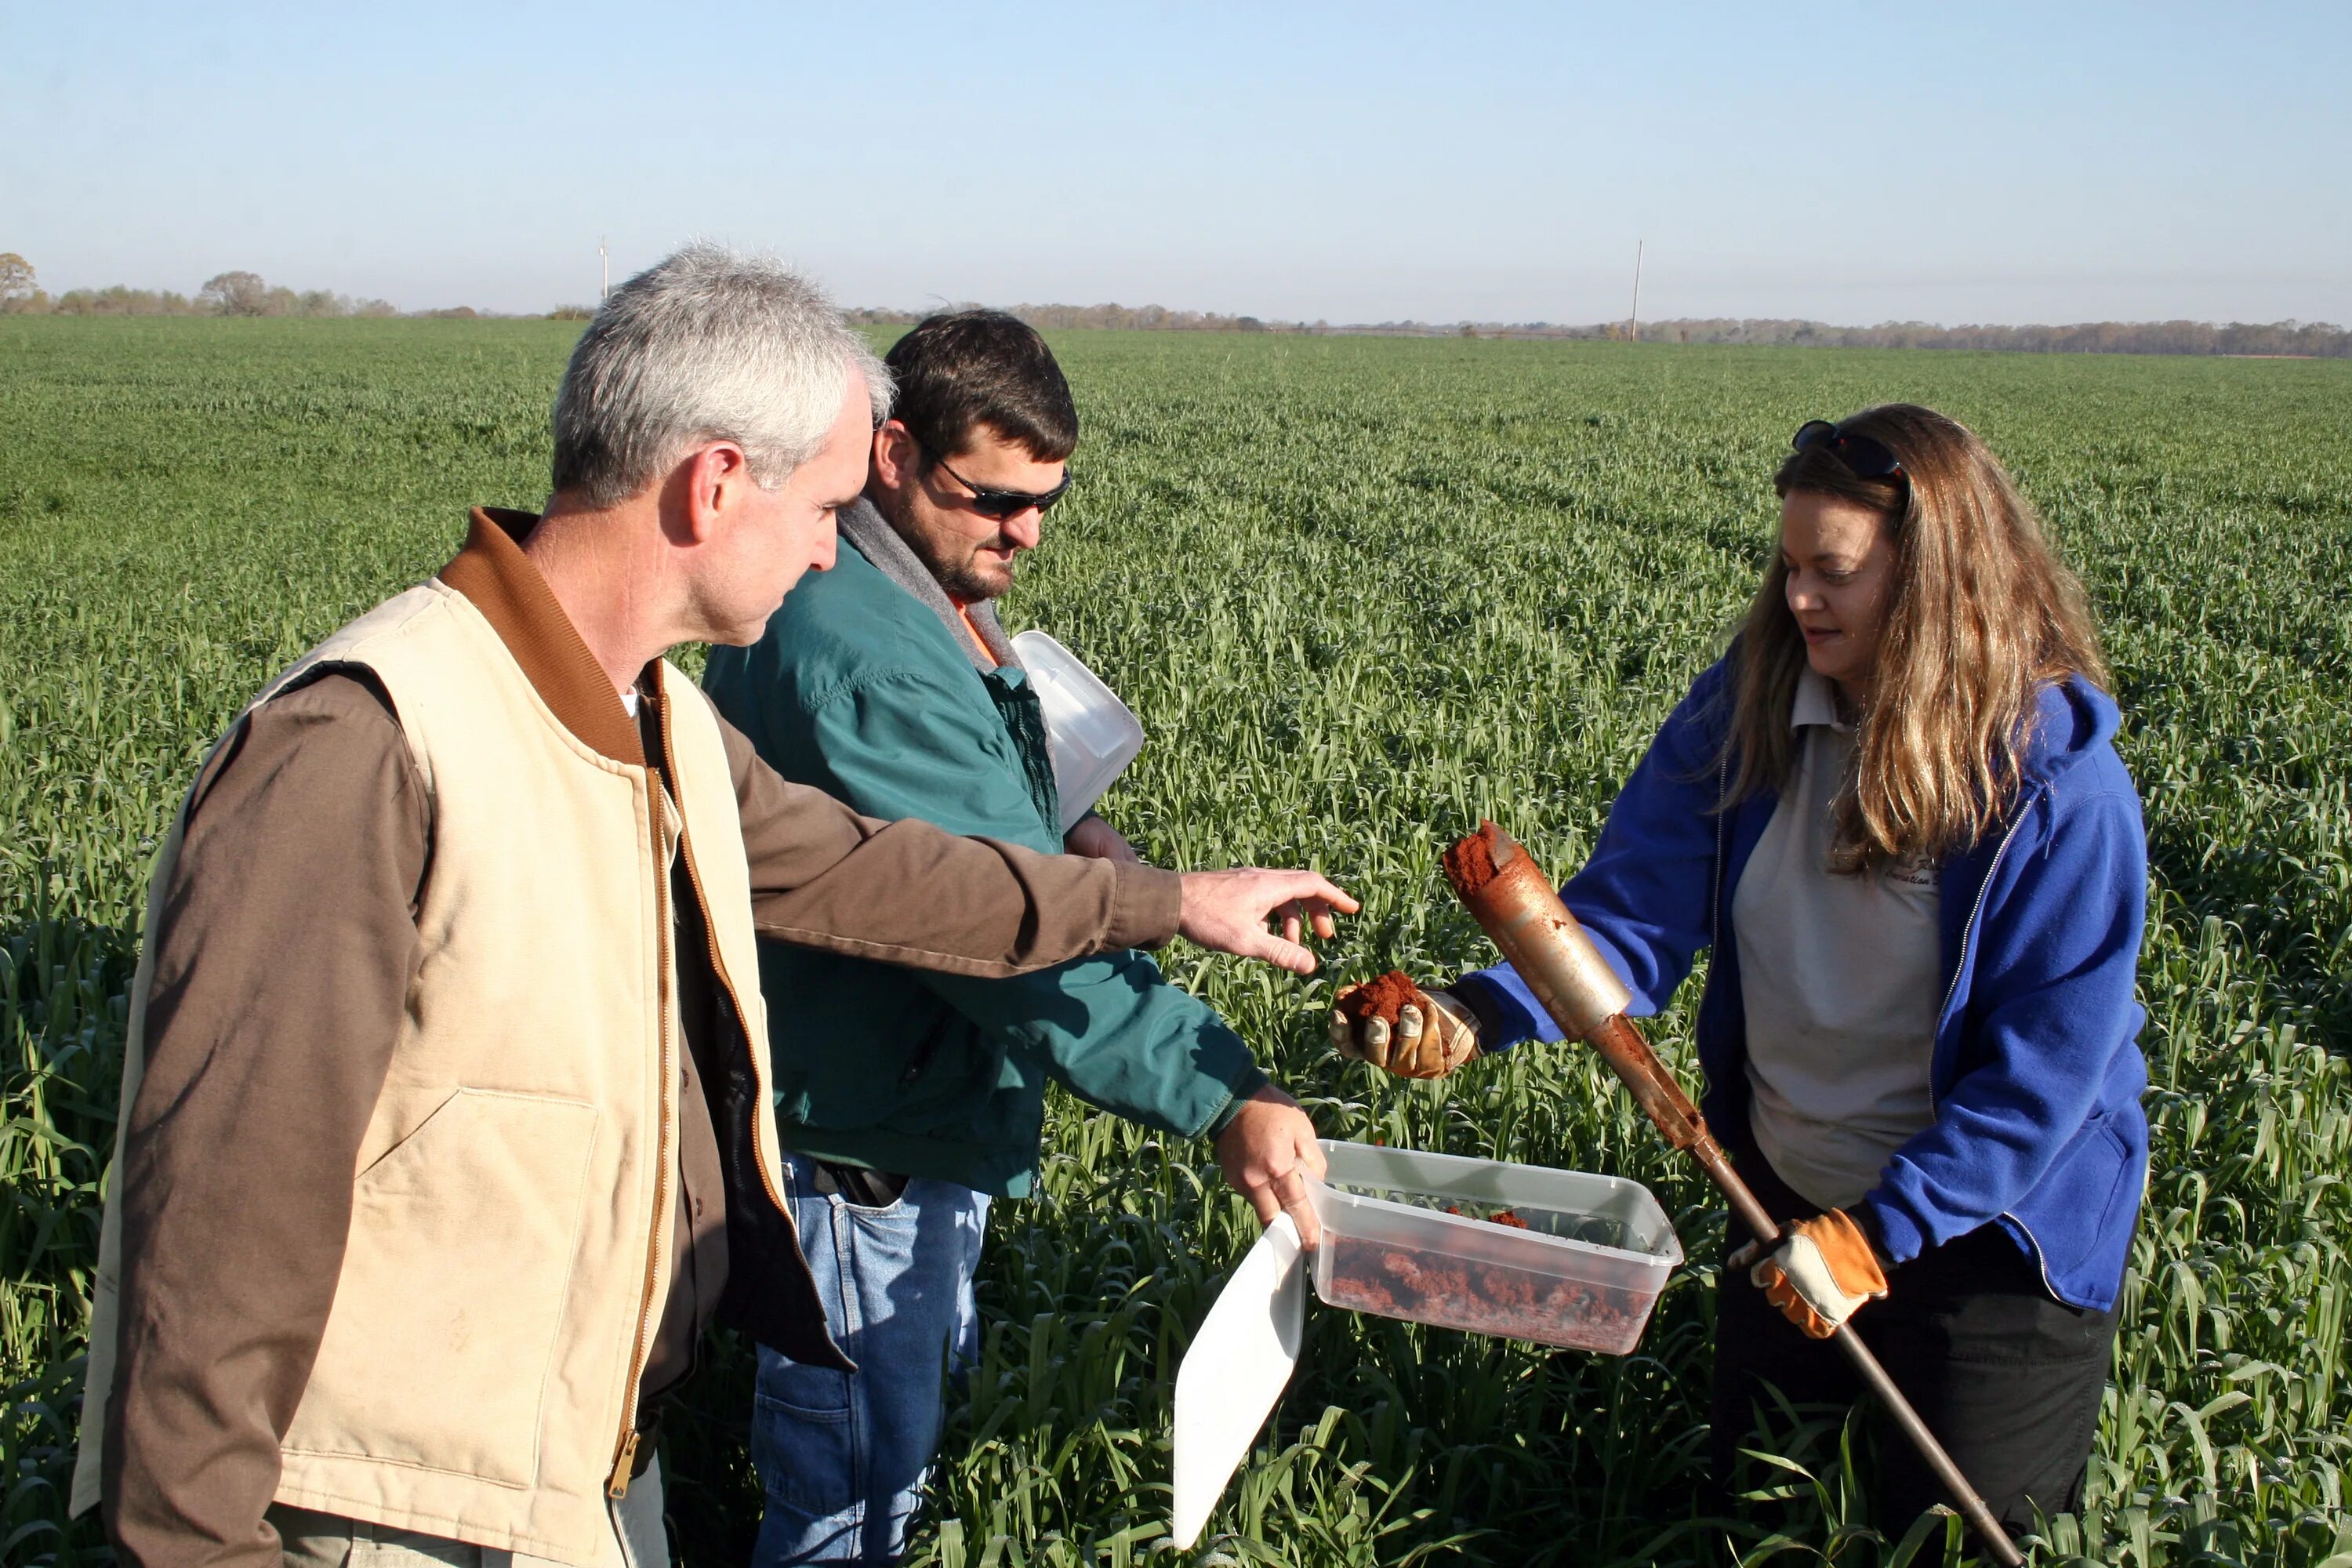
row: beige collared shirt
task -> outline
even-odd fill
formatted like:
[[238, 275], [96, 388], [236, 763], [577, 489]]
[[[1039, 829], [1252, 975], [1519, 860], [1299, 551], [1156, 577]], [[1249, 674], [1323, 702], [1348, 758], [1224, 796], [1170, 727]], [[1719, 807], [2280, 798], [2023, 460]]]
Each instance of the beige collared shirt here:
[[1761, 1152], [1792, 1189], [1825, 1208], [1850, 1205], [1874, 1185], [1890, 1153], [1934, 1121], [1929, 1067], [1939, 997], [1938, 887], [1933, 864], [1906, 860], [1853, 877], [1827, 868], [1834, 834], [1832, 806], [1853, 764], [1856, 738], [1852, 725], [1839, 721], [1832, 682], [1809, 669], [1801, 676], [1790, 720], [1800, 740], [1797, 763], [1734, 894], [1732, 908], [1746, 1016], [1750, 1130]]

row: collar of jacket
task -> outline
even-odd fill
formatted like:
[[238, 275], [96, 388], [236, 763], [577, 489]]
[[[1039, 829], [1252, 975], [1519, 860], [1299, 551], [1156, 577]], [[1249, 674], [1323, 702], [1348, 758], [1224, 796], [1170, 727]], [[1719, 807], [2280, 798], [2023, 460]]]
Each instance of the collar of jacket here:
[[540, 521], [538, 515], [512, 509], [478, 507], [471, 510], [468, 535], [463, 550], [437, 574], [440, 582], [465, 596], [488, 621], [547, 707], [578, 740], [611, 760], [640, 767], [647, 765], [639, 732], [597, 660], [520, 545]]
[[955, 605], [931, 573], [867, 498], [862, 497], [837, 516], [839, 533], [884, 574], [914, 597], [940, 620], [977, 669], [986, 673], [1005, 665], [1023, 668], [997, 619], [992, 603], [982, 600], [968, 606], [972, 625], [978, 629], [983, 646], [976, 646]]

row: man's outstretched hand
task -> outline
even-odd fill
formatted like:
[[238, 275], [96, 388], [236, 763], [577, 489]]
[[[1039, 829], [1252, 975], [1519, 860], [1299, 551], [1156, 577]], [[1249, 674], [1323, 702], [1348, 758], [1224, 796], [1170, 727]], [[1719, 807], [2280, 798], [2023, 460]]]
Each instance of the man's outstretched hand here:
[[[1266, 962], [1301, 975], [1315, 973], [1318, 960], [1299, 941], [1307, 928], [1326, 941], [1337, 934], [1332, 912], [1355, 913], [1360, 906], [1355, 900], [1319, 875], [1306, 871], [1248, 868], [1221, 871], [1182, 873], [1180, 934], [1206, 948]], [[1282, 925], [1279, 938], [1267, 929], [1267, 921], [1278, 918]]]
[[1312, 1122], [1293, 1098], [1269, 1083], [1253, 1092], [1218, 1137], [1214, 1145], [1220, 1167], [1227, 1181], [1249, 1198], [1262, 1223], [1270, 1225], [1279, 1214], [1289, 1212], [1299, 1231], [1302, 1245], [1310, 1249], [1318, 1244], [1319, 1230], [1303, 1177], [1308, 1173], [1321, 1177], [1328, 1166]]

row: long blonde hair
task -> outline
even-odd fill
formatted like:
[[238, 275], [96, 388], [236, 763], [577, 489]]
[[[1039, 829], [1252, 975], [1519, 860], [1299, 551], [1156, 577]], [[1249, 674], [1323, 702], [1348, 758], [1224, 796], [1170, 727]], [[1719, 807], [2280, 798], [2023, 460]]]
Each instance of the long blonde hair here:
[[[1908, 855], [1939, 860], [1973, 844], [2004, 816], [2019, 790], [2020, 757], [2041, 685], [2074, 674], [2105, 688], [2109, 679], [2085, 594], [2046, 541], [2039, 517], [1990, 452], [1966, 426], [1921, 406], [1895, 404], [1873, 407], [1839, 423], [1840, 434], [1874, 438], [1900, 461], [1904, 475], [1872, 480], [1854, 474], [1826, 445], [1792, 454], [1775, 475], [1776, 492], [1822, 494], [1874, 509], [1887, 527], [1895, 559], [1869, 707], [1860, 719], [1853, 771], [1837, 798], [1832, 869], [1855, 873]], [[1776, 551], [1746, 617], [1738, 647], [1732, 721], [1727, 736], [1727, 804], [1786, 784], [1796, 760], [1790, 710], [1808, 654], [1786, 598], [1787, 567]]]

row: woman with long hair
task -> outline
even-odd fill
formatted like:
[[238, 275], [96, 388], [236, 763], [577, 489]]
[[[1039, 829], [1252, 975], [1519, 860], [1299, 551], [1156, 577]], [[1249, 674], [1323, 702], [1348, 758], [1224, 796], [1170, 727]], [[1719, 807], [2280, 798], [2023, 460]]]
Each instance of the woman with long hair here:
[[[2048, 545], [2033, 510], [1974, 433], [1927, 408], [1893, 404], [1801, 427], [1774, 481], [1782, 502], [1779, 547], [1730, 651], [1697, 679], [1615, 801], [1592, 858], [1561, 895], [1647, 1015], [1664, 1007], [1702, 949], [1712, 954], [1695, 1030], [1707, 1121], [1789, 1236], [1768, 1255], [1733, 1221], [1719, 1285], [1712, 1453], [1724, 1484], [1772, 1384], [1795, 1403], [1850, 1403], [1859, 1391], [1827, 1339], [1848, 1318], [2006, 1526], [2079, 1508], [2147, 1162], [2136, 977], [2145, 902], [2145, 841], [2137, 791], [2110, 744], [2119, 721], [2084, 594]], [[1394, 1071], [1425, 1077], [1559, 1031], [1507, 965], [1423, 994], [1393, 1027], [1332, 1016], [1334, 1044]], [[1880, 1522], [1896, 1531], [1942, 1496], [1906, 1445], [1880, 1443]]]

